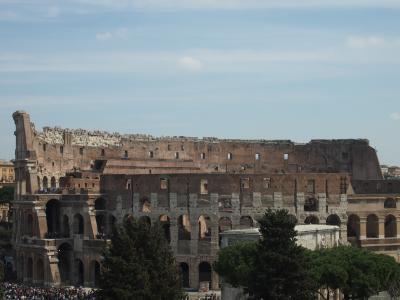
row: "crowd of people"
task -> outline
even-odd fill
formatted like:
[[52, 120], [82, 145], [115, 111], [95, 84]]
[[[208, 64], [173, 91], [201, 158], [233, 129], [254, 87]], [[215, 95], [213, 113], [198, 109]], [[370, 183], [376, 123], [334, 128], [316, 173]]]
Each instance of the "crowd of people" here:
[[2, 283], [4, 292], [4, 299], [9, 300], [19, 299], [28, 300], [92, 300], [96, 299], [94, 291], [89, 289], [77, 288], [42, 288], [38, 287], [26, 286], [21, 284], [9, 283]]

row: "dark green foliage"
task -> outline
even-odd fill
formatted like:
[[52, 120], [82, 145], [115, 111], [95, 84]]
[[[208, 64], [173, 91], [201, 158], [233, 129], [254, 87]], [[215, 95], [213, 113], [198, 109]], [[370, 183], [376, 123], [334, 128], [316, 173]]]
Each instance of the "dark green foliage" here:
[[[294, 299], [312, 299], [314, 291], [309, 271], [311, 266], [309, 258], [305, 253], [306, 250], [296, 244], [296, 232], [294, 228], [296, 224], [296, 219], [285, 210], [280, 210], [276, 211], [268, 210], [259, 222], [262, 235], [262, 240], [253, 244], [241, 244], [221, 250], [219, 254], [218, 261], [215, 265], [217, 271], [226, 281], [234, 286], [241, 286], [255, 299], [269, 299], [273, 300]], [[232, 255], [231, 261], [228, 255]]]
[[339, 289], [344, 295], [345, 299], [365, 299], [382, 291], [388, 291], [392, 296], [396, 296], [399, 292], [400, 267], [392, 257], [386, 255], [373, 253], [367, 250], [351, 247], [342, 246], [333, 248], [308, 252], [313, 262], [312, 273], [318, 288], [322, 288], [330, 290]]
[[14, 187], [10, 186], [5, 186], [1, 188], [0, 189], [0, 202], [9, 202], [13, 200], [14, 196]]
[[100, 284], [101, 290], [99, 294], [100, 299], [125, 300], [131, 299], [144, 300], [150, 299], [159, 300], [166, 300], [183, 299], [183, 294], [181, 284], [174, 258], [169, 245], [165, 238], [162, 230], [159, 224], [155, 224], [151, 226], [144, 222], [138, 222], [132, 218], [128, 218], [124, 221], [123, 226], [114, 228], [110, 247], [105, 251]]

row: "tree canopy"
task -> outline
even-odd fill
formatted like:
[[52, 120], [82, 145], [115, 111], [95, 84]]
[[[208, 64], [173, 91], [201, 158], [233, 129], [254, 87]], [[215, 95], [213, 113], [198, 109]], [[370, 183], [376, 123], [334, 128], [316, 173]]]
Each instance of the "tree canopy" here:
[[102, 266], [102, 274], [100, 282], [100, 290], [99, 295], [100, 299], [119, 299], [123, 300], [134, 299], [143, 300], [141, 299], [167, 300], [182, 299], [184, 295], [181, 286], [181, 282], [177, 268], [175, 263], [173, 254], [160, 226], [158, 223], [151, 226], [147, 223], [138, 221], [132, 218], [126, 218], [121, 226], [114, 226], [111, 241], [111, 245], [106, 249]]
[[318, 293], [322, 299], [331, 299], [335, 292], [339, 291], [344, 295], [344, 299], [365, 299], [382, 291], [387, 291], [391, 297], [400, 297], [400, 266], [392, 257], [362, 249], [349, 246], [340, 246], [332, 248], [325, 248], [312, 251], [297, 245], [295, 227], [296, 219], [285, 210], [272, 211], [268, 210], [259, 222], [262, 236], [258, 242], [238, 243], [220, 250], [218, 260], [215, 264], [215, 270], [223, 277], [224, 281], [235, 287], [241, 287], [251, 296], [255, 299], [270, 299], [274, 300], [287, 299], [314, 299]]
[[[226, 281], [234, 286], [242, 286], [254, 299], [269, 299], [273, 300], [288, 299], [312, 299], [313, 293], [311, 278], [309, 271], [311, 267], [309, 257], [305, 254], [306, 250], [296, 244], [296, 232], [294, 228], [296, 224], [296, 218], [289, 214], [287, 210], [280, 210], [276, 211], [268, 210], [260, 221], [259, 220], [262, 237], [259, 242], [244, 244], [238, 244], [221, 250], [219, 254], [218, 260], [215, 265], [216, 270]], [[231, 255], [232, 260], [228, 260]]]

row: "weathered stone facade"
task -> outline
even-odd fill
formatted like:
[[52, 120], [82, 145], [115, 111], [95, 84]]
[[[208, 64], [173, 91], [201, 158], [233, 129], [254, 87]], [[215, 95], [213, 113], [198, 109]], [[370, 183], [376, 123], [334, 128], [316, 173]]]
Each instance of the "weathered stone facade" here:
[[231, 229], [253, 227], [266, 208], [285, 208], [298, 218], [300, 224], [309, 223], [339, 225], [342, 242], [347, 240], [347, 228], [348, 194], [352, 192], [351, 180], [381, 180], [382, 176], [375, 150], [370, 147], [367, 140], [314, 140], [306, 144], [297, 144], [290, 141], [242, 140], [221, 140], [214, 138], [163, 137], [157, 138], [145, 135], [123, 135], [46, 127], [42, 133], [36, 130], [27, 113], [17, 111], [13, 116], [16, 126], [16, 155], [14, 164], [17, 186], [13, 205], [14, 215], [13, 242], [16, 250], [18, 277], [27, 282], [48, 285], [73, 284], [96, 285], [101, 261], [101, 250], [106, 245], [112, 223], [121, 222], [124, 216], [131, 214], [150, 222], [161, 221], [181, 269], [185, 287], [198, 288], [199, 282], [210, 281], [212, 288], [218, 288], [218, 279], [211, 267], [219, 247], [219, 232]]

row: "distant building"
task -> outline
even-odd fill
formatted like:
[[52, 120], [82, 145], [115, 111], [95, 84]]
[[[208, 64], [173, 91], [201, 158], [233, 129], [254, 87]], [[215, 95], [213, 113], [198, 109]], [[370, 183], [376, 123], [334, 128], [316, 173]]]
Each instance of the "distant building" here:
[[395, 178], [393, 179], [399, 178], [400, 180], [400, 167], [396, 166], [392, 166], [382, 165], [381, 167], [382, 175], [386, 178]]
[[12, 162], [11, 161], [1, 160], [0, 161], [0, 188], [4, 183], [13, 184], [15, 180], [14, 171], [14, 166]]

